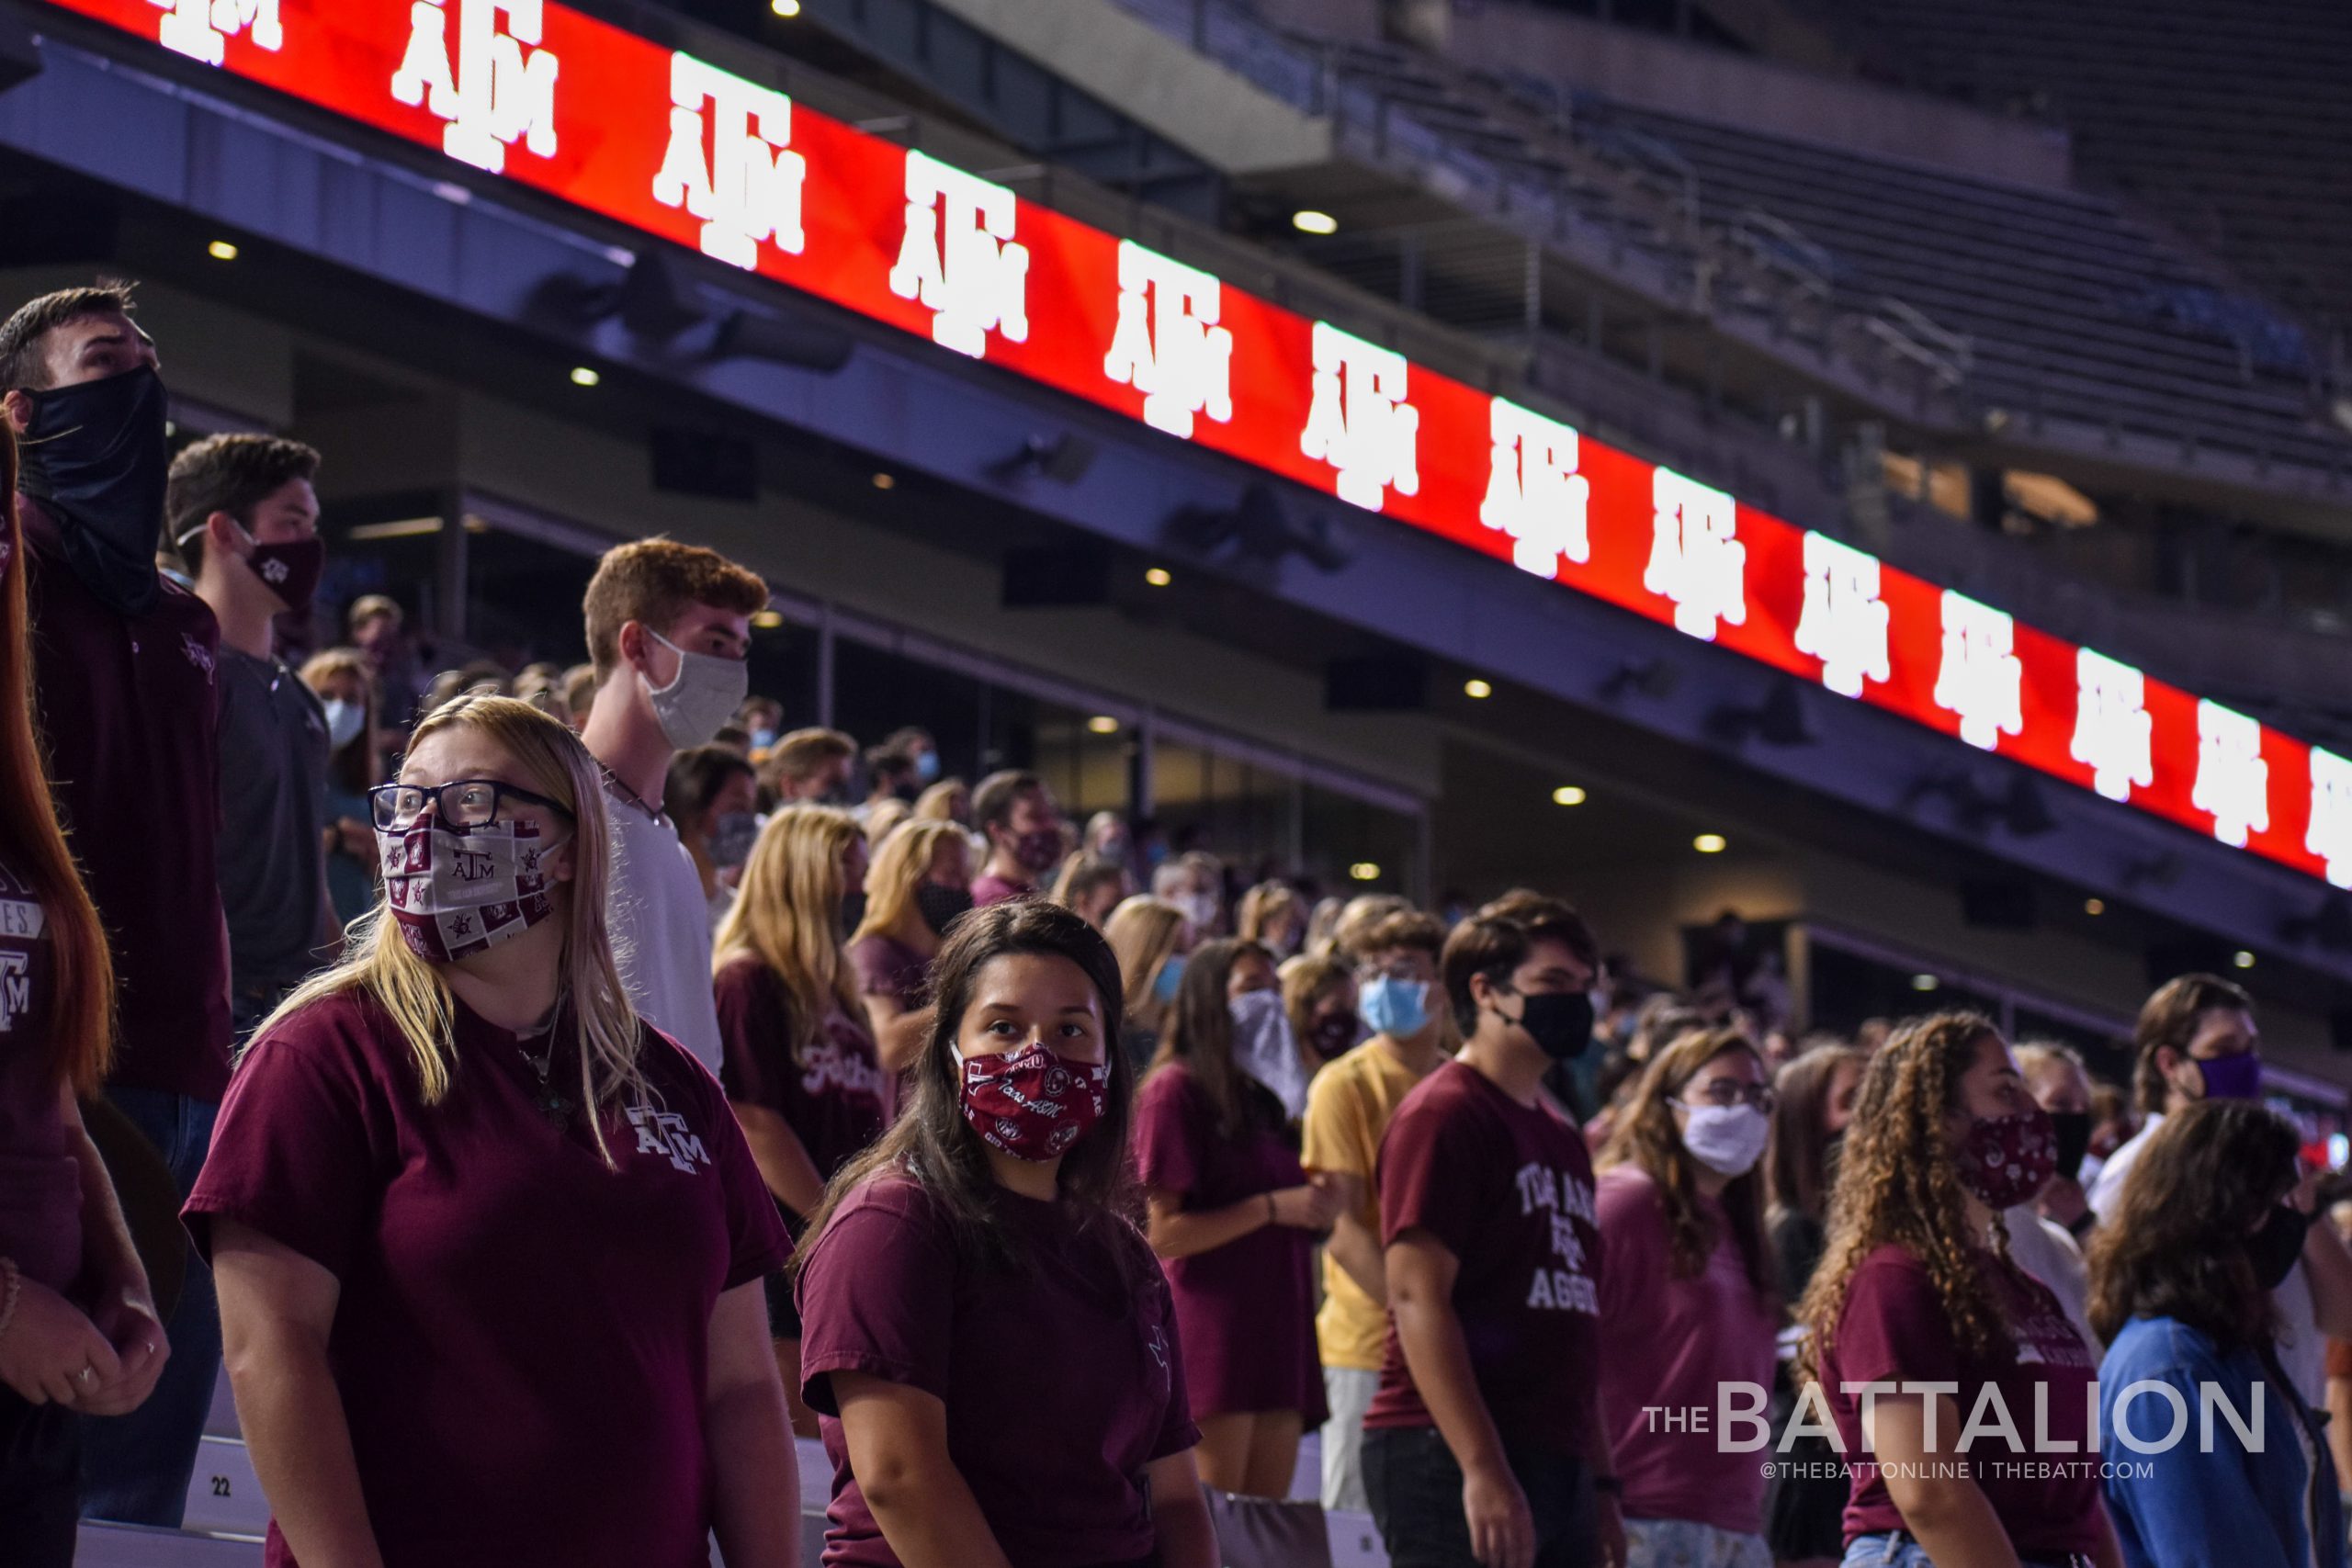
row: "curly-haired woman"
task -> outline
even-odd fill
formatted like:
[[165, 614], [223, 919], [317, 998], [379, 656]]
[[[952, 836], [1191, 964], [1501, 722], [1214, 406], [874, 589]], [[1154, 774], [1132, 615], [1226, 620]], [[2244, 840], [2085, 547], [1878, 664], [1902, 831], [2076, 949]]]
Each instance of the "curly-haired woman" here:
[[2040, 1189], [2055, 1167], [2055, 1137], [1998, 1031], [1979, 1015], [1948, 1012], [1904, 1025], [1872, 1060], [1839, 1159], [1828, 1246], [1798, 1315], [1810, 1335], [1798, 1371], [1827, 1404], [1851, 1472], [1844, 1526], [1847, 1568], [1951, 1568], [1984, 1563], [2119, 1568], [2122, 1561], [2101, 1502], [2095, 1466], [2052, 1464], [2017, 1438], [2031, 1422], [2041, 1450], [2087, 1452], [2087, 1403], [2095, 1359], [2051, 1292], [2008, 1260], [2001, 1212]]
[[1628, 1568], [1662, 1568], [1692, 1562], [1718, 1568], [1768, 1568], [1773, 1557], [1760, 1532], [1764, 1479], [1752, 1456], [1662, 1429], [1648, 1411], [1715, 1407], [1725, 1386], [1765, 1387], [1773, 1371], [1777, 1318], [1764, 1235], [1760, 1160], [1770, 1131], [1772, 1093], [1764, 1062], [1752, 1042], [1737, 1029], [1714, 1029], [1683, 1034], [1652, 1059], [1601, 1157], [1596, 1203], [1607, 1266], [1600, 1280], [1600, 1401], [1623, 1487]]
[[[2132, 1568], [2185, 1568], [2215, 1561], [2219, 1547], [2238, 1568], [2344, 1568], [2347, 1557], [2342, 1511], [2321, 1426], [2279, 1365], [2271, 1293], [2300, 1255], [2312, 1215], [2293, 1201], [2298, 1134], [2289, 1123], [2256, 1103], [2208, 1099], [2174, 1112], [2145, 1145], [2093, 1247], [2092, 1326], [2112, 1343], [2100, 1370], [2102, 1426], [2119, 1460], [2105, 1485], [2125, 1561]], [[2162, 1442], [2177, 1411], [2197, 1411], [2209, 1438]], [[2212, 1418], [2211, 1394], [2246, 1425]]]

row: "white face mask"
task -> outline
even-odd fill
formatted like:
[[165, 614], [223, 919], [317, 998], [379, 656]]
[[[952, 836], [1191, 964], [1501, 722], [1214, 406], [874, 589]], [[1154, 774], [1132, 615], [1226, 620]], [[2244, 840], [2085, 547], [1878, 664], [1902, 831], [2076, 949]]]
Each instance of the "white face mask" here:
[[1295, 1037], [1278, 990], [1260, 990], [1233, 998], [1228, 1004], [1233, 1025], [1233, 1055], [1236, 1064], [1281, 1099], [1288, 1117], [1296, 1121], [1306, 1109], [1308, 1077], [1301, 1061]]
[[749, 689], [748, 661], [686, 651], [648, 627], [647, 635], [679, 656], [679, 672], [667, 685], [657, 687], [640, 671], [652, 707], [673, 748], [684, 750], [707, 744], [741, 707]]
[[341, 699], [328, 699], [322, 704], [332, 751], [339, 751], [357, 737], [365, 724], [366, 715], [364, 705]]
[[1764, 1151], [1770, 1135], [1770, 1121], [1764, 1111], [1744, 1103], [1727, 1107], [1710, 1105], [1687, 1106], [1682, 1137], [1686, 1147], [1695, 1159], [1719, 1175], [1735, 1179], [1753, 1168]]

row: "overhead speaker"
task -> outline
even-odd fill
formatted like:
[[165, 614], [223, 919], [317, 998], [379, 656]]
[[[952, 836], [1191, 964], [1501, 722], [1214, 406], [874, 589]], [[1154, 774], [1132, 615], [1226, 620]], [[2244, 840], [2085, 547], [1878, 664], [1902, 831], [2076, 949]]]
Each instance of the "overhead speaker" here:
[[9, 14], [0, 13], [0, 94], [41, 73], [43, 62], [38, 39], [28, 23]]

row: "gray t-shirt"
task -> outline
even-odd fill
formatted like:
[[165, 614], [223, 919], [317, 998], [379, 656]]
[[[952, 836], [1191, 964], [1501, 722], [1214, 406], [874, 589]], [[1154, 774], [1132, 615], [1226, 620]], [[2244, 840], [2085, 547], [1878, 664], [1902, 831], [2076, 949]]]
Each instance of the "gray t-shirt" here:
[[654, 818], [607, 782], [605, 798], [610, 826], [611, 856], [607, 921], [615, 955], [634, 1005], [646, 1021], [673, 1037], [716, 1075], [720, 1066], [721, 1046], [713, 985], [710, 911], [695, 864], [667, 817]]
[[220, 795], [222, 822], [218, 849], [218, 878], [229, 931], [232, 988], [241, 996], [288, 987], [318, 966], [314, 950], [324, 935], [323, 800], [329, 750], [322, 707], [309, 688], [281, 660], [254, 659], [224, 645], [218, 649]]

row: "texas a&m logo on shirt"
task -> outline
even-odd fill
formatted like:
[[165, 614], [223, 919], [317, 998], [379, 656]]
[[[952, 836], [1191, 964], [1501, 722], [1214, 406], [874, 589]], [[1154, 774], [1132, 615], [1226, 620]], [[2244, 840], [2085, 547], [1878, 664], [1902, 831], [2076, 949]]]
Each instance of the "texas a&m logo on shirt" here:
[[1548, 1214], [1555, 1266], [1534, 1269], [1524, 1305], [1531, 1309], [1573, 1311], [1598, 1316], [1597, 1292], [1582, 1241], [1577, 1233], [1577, 1222], [1598, 1225], [1593, 1188], [1571, 1173], [1531, 1161], [1518, 1169], [1514, 1178], [1523, 1217], [1542, 1213]]
[[627, 1118], [637, 1134], [637, 1153], [666, 1157], [676, 1169], [690, 1175], [713, 1165], [702, 1138], [694, 1132], [682, 1115], [640, 1105], [627, 1108]]

